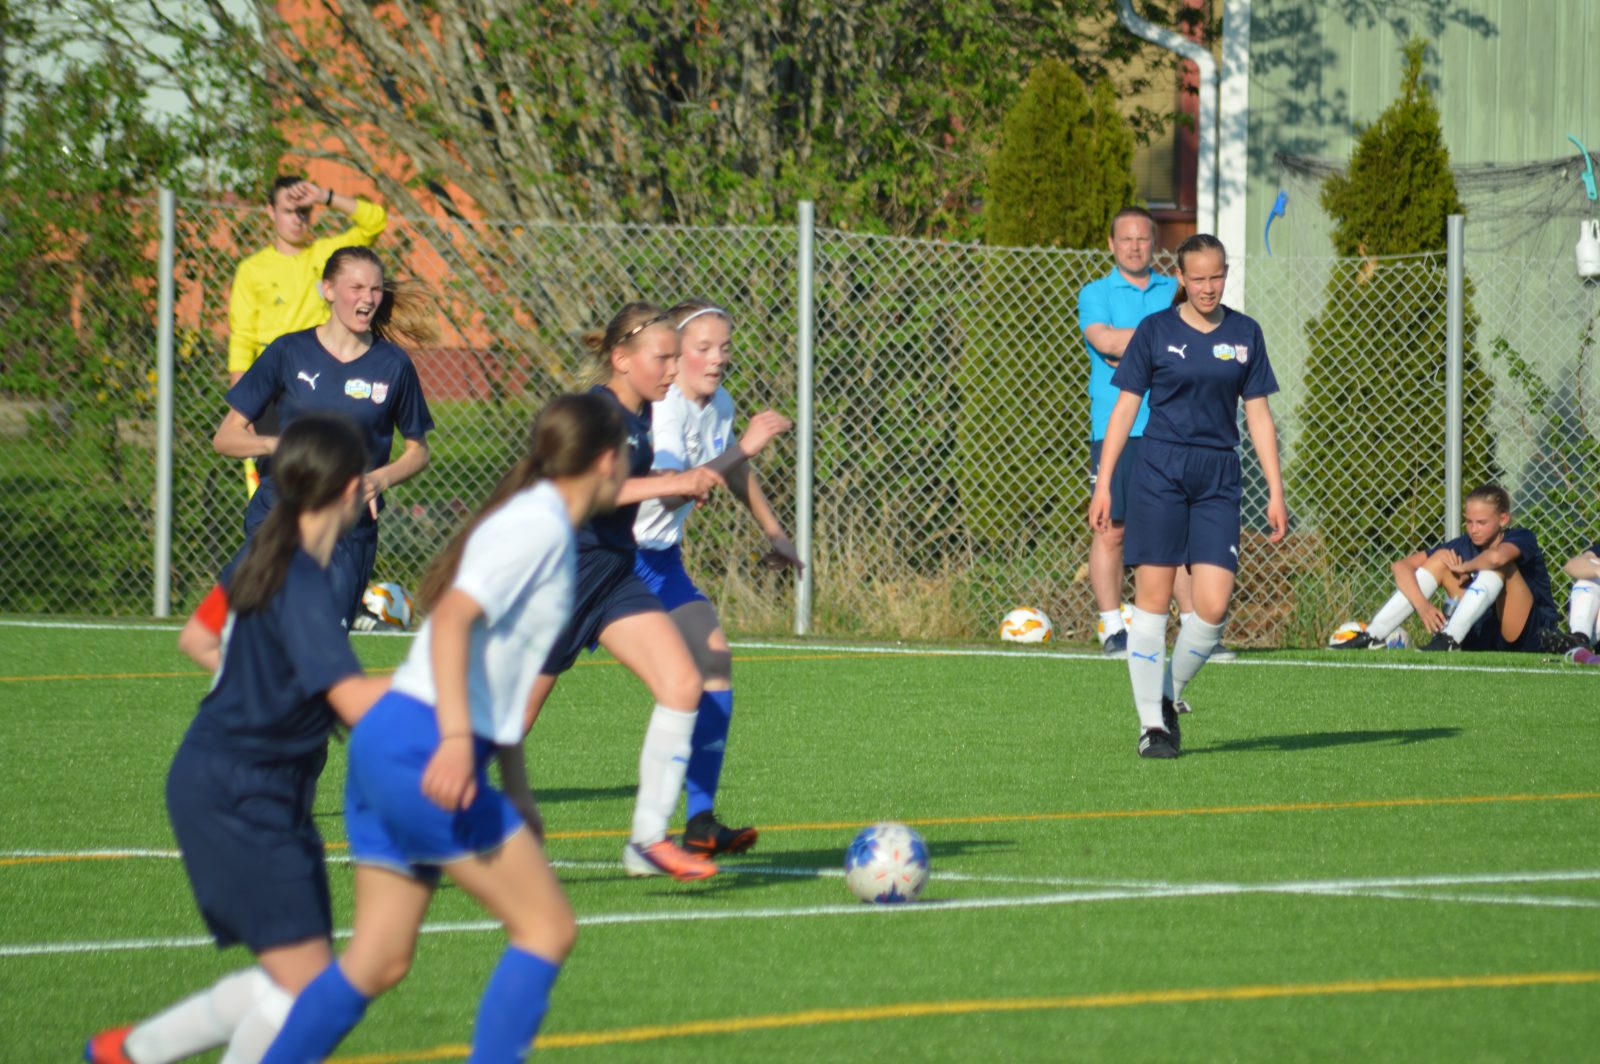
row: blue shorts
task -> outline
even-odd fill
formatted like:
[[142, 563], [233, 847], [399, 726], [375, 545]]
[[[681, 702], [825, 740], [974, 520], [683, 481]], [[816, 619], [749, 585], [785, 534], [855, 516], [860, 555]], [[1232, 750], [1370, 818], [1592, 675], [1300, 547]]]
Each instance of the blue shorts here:
[[220, 949], [241, 942], [255, 952], [314, 939], [330, 939], [332, 923], [323, 844], [312, 817], [317, 781], [326, 759], [326, 748], [294, 761], [256, 762], [225, 752], [208, 749], [186, 740], [179, 748], [167, 777], [166, 800], [172, 825], [200, 913]]
[[635, 557], [634, 572], [669, 612], [689, 603], [708, 600], [688, 575], [682, 562], [681, 543], [664, 549], [640, 549]]
[[[1130, 437], [1127, 441], [1112, 476], [1111, 489], [1111, 505], [1110, 520], [1118, 522], [1125, 521], [1129, 485], [1140, 448], [1141, 437]], [[1090, 453], [1089, 487], [1092, 493], [1097, 484], [1104, 440], [1090, 440]]]
[[546, 675], [558, 675], [569, 669], [583, 651], [596, 649], [601, 632], [613, 622], [637, 614], [663, 611], [662, 603], [635, 571], [634, 552], [625, 553], [602, 548], [579, 551], [577, 562], [578, 569], [572, 616], [556, 640], [541, 670]]
[[351, 858], [358, 863], [383, 867], [426, 882], [437, 881], [441, 865], [497, 849], [524, 824], [511, 801], [488, 784], [485, 768], [496, 747], [486, 739], [475, 739], [476, 797], [466, 809], [450, 813], [424, 795], [420, 781], [439, 744], [435, 708], [407, 695], [391, 691], [382, 696], [354, 728], [349, 739], [345, 815]]
[[1134, 469], [1125, 521], [1123, 554], [1125, 566], [1148, 564], [1167, 566], [1215, 565], [1236, 572], [1238, 564], [1241, 491], [1239, 458], [1236, 451], [1176, 445], [1144, 437]]
[[[329, 561], [328, 572], [336, 602], [343, 608], [346, 626], [352, 623], [361, 608], [363, 596], [371, 581], [375, 563], [378, 537], [377, 524], [364, 518], [337, 540]], [[258, 512], [253, 502], [262, 494], [258, 492], [246, 514], [246, 541], [223, 569], [218, 581], [226, 585], [227, 578], [243, 559], [255, 530], [265, 518], [267, 511]]]

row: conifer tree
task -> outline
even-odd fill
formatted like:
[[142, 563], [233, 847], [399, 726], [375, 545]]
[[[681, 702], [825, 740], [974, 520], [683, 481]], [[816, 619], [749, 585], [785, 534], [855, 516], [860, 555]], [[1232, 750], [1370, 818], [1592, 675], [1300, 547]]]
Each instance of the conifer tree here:
[[[1397, 557], [1437, 542], [1444, 527], [1445, 461], [1446, 284], [1444, 255], [1397, 259], [1381, 258], [1443, 252], [1448, 215], [1462, 212], [1434, 100], [1423, 75], [1424, 41], [1408, 43], [1400, 94], [1375, 123], [1361, 131], [1347, 172], [1325, 181], [1321, 201], [1336, 223], [1332, 239], [1340, 257], [1327, 284], [1325, 310], [1306, 324], [1310, 353], [1290, 476], [1300, 497], [1290, 502], [1314, 517], [1337, 564], [1371, 567], [1380, 559]], [[1463, 491], [1492, 476], [1493, 463], [1486, 422], [1492, 389], [1472, 340], [1475, 329], [1469, 286], [1465, 326], [1463, 430]]]
[[[1025, 542], [1043, 538], [1065, 549], [1078, 526], [1088, 430], [1087, 365], [1076, 323], [1076, 293], [1085, 278], [1061, 258], [1041, 255], [1033, 260], [1008, 252], [994, 254], [988, 263], [961, 368], [962, 415], [958, 437], [961, 495], [967, 530], [986, 539]], [[1006, 117], [1000, 146], [990, 158], [985, 226], [989, 244], [1016, 247], [1103, 248], [1115, 212], [1135, 201], [1136, 187], [1131, 168], [1135, 139], [1110, 80], [1101, 80], [1091, 97], [1076, 73], [1062, 61], [1046, 60], [1032, 71], [1016, 104]], [[1053, 359], [1039, 359], [1039, 350], [1055, 351]]]

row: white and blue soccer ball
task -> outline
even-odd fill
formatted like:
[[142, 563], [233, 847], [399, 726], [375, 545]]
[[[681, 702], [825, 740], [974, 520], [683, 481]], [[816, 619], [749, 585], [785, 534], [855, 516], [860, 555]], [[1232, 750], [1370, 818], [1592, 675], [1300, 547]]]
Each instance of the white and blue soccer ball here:
[[857, 834], [847, 850], [845, 861], [846, 880], [850, 890], [860, 901], [884, 904], [915, 901], [925, 887], [929, 873], [929, 857], [926, 843], [916, 831], [901, 823], [886, 822], [872, 825]]
[[[409, 627], [413, 618], [413, 605], [411, 597], [400, 584], [388, 582], [372, 583], [364, 593], [362, 601], [364, 617], [357, 617], [356, 630], [405, 630]], [[370, 617], [368, 625], [360, 623]]]
[[1029, 607], [1019, 607], [1009, 612], [1002, 620], [999, 633], [1002, 641], [1036, 644], [1049, 643], [1053, 633], [1053, 625], [1049, 617], [1041, 610]]

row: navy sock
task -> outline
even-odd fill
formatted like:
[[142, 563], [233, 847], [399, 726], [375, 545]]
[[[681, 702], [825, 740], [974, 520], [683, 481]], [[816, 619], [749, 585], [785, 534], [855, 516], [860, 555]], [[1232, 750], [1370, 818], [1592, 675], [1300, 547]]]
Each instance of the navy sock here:
[[508, 946], [487, 983], [477, 1016], [469, 1064], [508, 1064], [525, 1060], [548, 1008], [549, 995], [560, 970], [560, 965], [513, 946]]
[[283, 1027], [262, 1060], [260, 1064], [318, 1064], [329, 1056], [343, 1039], [360, 1021], [370, 1000], [349, 983], [336, 961], [331, 964], [298, 995]]
[[691, 754], [685, 777], [688, 818], [712, 810], [725, 755], [726, 743], [730, 728], [734, 694], [731, 690], [703, 692], [692, 737]]

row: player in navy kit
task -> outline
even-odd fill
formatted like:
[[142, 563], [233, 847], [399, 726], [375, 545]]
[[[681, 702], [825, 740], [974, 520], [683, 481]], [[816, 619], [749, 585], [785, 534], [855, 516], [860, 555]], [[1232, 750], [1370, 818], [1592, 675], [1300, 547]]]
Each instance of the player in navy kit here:
[[[278, 438], [254, 433], [252, 422], [275, 401], [281, 426], [314, 410], [346, 414], [363, 428], [367, 453], [364, 498], [368, 510], [339, 544], [330, 567], [347, 622], [353, 621], [371, 577], [377, 549], [377, 516], [383, 505], [382, 492], [420, 473], [430, 459], [425, 436], [434, 426], [411, 358], [395, 340], [426, 344], [435, 336], [425, 299], [411, 286], [386, 286], [382, 264], [376, 254], [362, 246], [335, 250], [324, 269], [321, 290], [332, 307], [329, 321], [312, 329], [287, 334], [272, 342], [227, 395], [229, 408], [212, 441], [217, 452], [232, 458], [257, 458], [262, 484], [248, 504], [243, 523], [247, 542], [276, 502], [270, 459]], [[401, 455], [389, 462], [395, 433], [405, 440]]]
[[558, 397], [535, 420], [527, 454], [503, 477], [478, 514], [453, 538], [426, 575], [418, 598], [428, 615], [387, 693], [351, 733], [345, 812], [355, 873], [355, 932], [347, 950], [303, 992], [263, 1064], [322, 1062], [362, 1017], [371, 999], [396, 985], [409, 969], [419, 930], [442, 871], [504, 923], [509, 942], [483, 993], [470, 1059], [485, 1064], [523, 1060], [545, 1013], [551, 988], [578, 934], [575, 916], [534, 835], [510, 799], [489, 785], [484, 769], [496, 748], [519, 747], [531, 720], [530, 695], [543, 661], [569, 617], [576, 577], [575, 526], [613, 506], [627, 469], [626, 426], [617, 405], [592, 394]]
[[[679, 372], [664, 398], [652, 405], [653, 469], [658, 472], [681, 471], [705, 464], [724, 476], [730, 491], [745, 504], [768, 538], [767, 565], [803, 569], [799, 556], [766, 499], [750, 462], [775, 436], [792, 428], [792, 421], [770, 409], [752, 416], [743, 437], [734, 438], [734, 402], [721, 383], [732, 354], [732, 321], [727, 311], [708, 302], [688, 301], [668, 311], [680, 337]], [[730, 649], [715, 609], [686, 572], [681, 554], [685, 523], [693, 509], [685, 499], [648, 500], [642, 504], [633, 530], [639, 547], [634, 570], [657, 595], [693, 653], [704, 683], [686, 774], [687, 819], [682, 846], [705, 856], [748, 851], [759, 835], [754, 827], [729, 828], [717, 819], [714, 808], [733, 711]]]
[[[1240, 403], [1270, 492], [1267, 513], [1272, 543], [1282, 540], [1288, 526], [1275, 429], [1267, 397], [1278, 390], [1258, 323], [1220, 303], [1227, 274], [1225, 249], [1213, 235], [1196, 233], [1175, 251], [1182, 292], [1175, 306], [1141, 320], [1112, 379], [1122, 394], [1113, 410], [1103, 446], [1102, 461], [1089, 515], [1093, 528], [1110, 528], [1112, 476], [1146, 390], [1150, 414], [1133, 472], [1124, 537], [1124, 563], [1136, 567], [1136, 593], [1128, 644], [1129, 673], [1141, 727], [1139, 755], [1154, 758], [1176, 758], [1182, 749], [1178, 715], [1188, 710], [1182, 692], [1215, 649], [1234, 586], [1240, 536], [1240, 471], [1237, 416]], [[1165, 631], [1176, 571], [1182, 565], [1192, 573], [1194, 613], [1183, 620], [1169, 666], [1165, 660]]]
[[[1496, 484], [1485, 484], [1472, 491], [1464, 502], [1465, 534], [1392, 563], [1397, 588], [1366, 629], [1338, 648], [1385, 647], [1388, 637], [1415, 611], [1433, 638], [1420, 649], [1428, 651], [1477, 650], [1526, 651], [1566, 651], [1564, 644], [1546, 648], [1545, 641], [1560, 637], [1548, 570], [1535, 535], [1529, 530], [1512, 526], [1510, 495]], [[1458, 604], [1448, 617], [1431, 603], [1431, 596], [1441, 588]]]
[[93, 1064], [163, 1064], [226, 1044], [225, 1064], [255, 1064], [286, 1015], [294, 996], [330, 962], [331, 917], [322, 841], [311, 816], [317, 781], [324, 764], [329, 731], [336, 718], [354, 725], [387, 685], [387, 680], [366, 677], [347, 642], [327, 568], [341, 534], [354, 523], [362, 505], [365, 446], [362, 432], [344, 417], [304, 414], [284, 429], [274, 456], [279, 503], [258, 530], [244, 558], [227, 579], [231, 609], [224, 629], [219, 670], [171, 765], [166, 792], [171, 821], [201, 914], [220, 948], [242, 942], [256, 955], [259, 966], [226, 976], [211, 988], [134, 1027], [103, 1032], [87, 1045], [84, 1057]]
[[[664, 398], [678, 371], [679, 339], [671, 318], [659, 307], [646, 303], [629, 303], [604, 328], [583, 338], [601, 381], [590, 392], [618, 408], [628, 428], [629, 478], [621, 487], [616, 510], [595, 517], [578, 530], [578, 581], [573, 615], [545, 661], [531, 698], [534, 718], [560, 675], [572, 666], [580, 653], [601, 645], [645, 683], [656, 700], [640, 757], [640, 779], [629, 842], [623, 852], [623, 866], [632, 876], [667, 875], [687, 882], [716, 874], [712, 861], [687, 852], [667, 837], [667, 827], [683, 786], [703, 685], [693, 657], [658, 599], [635, 572], [634, 525], [641, 501], [654, 498], [702, 499], [724, 478], [706, 466], [674, 472], [652, 473], [651, 404]], [[526, 789], [526, 773], [519, 748], [500, 759], [507, 786]]]

